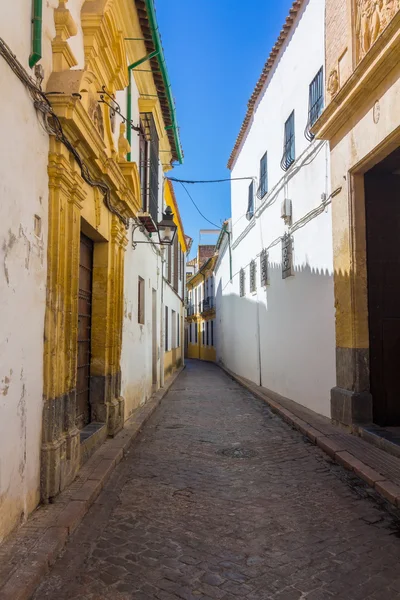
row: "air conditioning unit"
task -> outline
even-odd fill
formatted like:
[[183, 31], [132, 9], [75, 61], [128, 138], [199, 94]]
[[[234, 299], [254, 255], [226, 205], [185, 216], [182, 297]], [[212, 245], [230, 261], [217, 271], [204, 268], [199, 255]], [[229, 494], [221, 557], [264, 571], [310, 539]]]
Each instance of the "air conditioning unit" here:
[[291, 224], [292, 214], [292, 202], [289, 198], [285, 198], [282, 202], [281, 207], [281, 218], [284, 220], [285, 224], [289, 225]]

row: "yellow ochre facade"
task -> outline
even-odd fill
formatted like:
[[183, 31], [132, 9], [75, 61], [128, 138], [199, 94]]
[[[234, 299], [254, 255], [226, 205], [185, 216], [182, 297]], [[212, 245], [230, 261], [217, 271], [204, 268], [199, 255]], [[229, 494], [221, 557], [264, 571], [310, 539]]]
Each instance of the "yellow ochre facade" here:
[[[333, 193], [332, 207], [336, 320], [336, 350], [337, 384], [331, 395], [332, 420], [350, 428], [359, 424], [375, 422], [381, 425], [400, 425], [400, 411], [396, 406], [395, 373], [398, 369], [393, 360], [400, 342], [400, 333], [397, 328], [399, 297], [396, 282], [398, 278], [398, 251], [391, 243], [398, 235], [392, 226], [400, 216], [394, 198], [399, 193], [398, 186], [400, 135], [400, 114], [398, 109], [400, 93], [400, 2], [396, 0], [326, 0], [326, 108], [313, 128], [316, 138], [329, 140], [331, 153], [331, 181]], [[380, 294], [384, 288], [393, 300], [391, 309]]]
[[196, 359], [212, 362], [216, 362], [215, 327], [215, 316], [216, 318], [214, 291], [213, 287], [214, 275], [214, 268], [217, 256], [214, 256], [206, 261], [200, 268], [198, 272], [191, 278], [187, 281], [187, 295], [188, 299], [187, 316], [187, 358]]
[[[124, 426], [125, 402], [121, 392], [121, 356], [124, 310], [125, 255], [130, 239], [130, 223], [142, 210], [143, 191], [139, 175], [137, 132], [132, 130], [130, 146], [126, 132], [127, 126], [113, 110], [114, 102], [121, 114], [126, 115], [127, 102], [136, 103], [134, 113], [150, 115], [157, 133], [162, 171], [168, 171], [174, 158], [165, 120], [165, 106], [161, 106], [151, 61], [144, 62], [146, 70], [127, 69], [149, 53], [144, 41], [149, 35], [140, 24], [136, 3], [119, 0], [87, 0], [81, 3], [80, 18], [84, 55], [82, 68], [70, 69], [80, 65], [69, 42], [80, 30], [69, 9], [75, 2], [60, 0], [54, 14], [56, 36], [52, 42], [53, 69], [46, 85], [48, 97], [67, 137], [79, 154], [83, 167], [61, 140], [54, 136], [50, 137], [49, 166], [49, 219], [47, 297], [45, 323], [43, 428], [41, 454], [41, 499], [47, 501], [73, 481], [80, 467], [92, 450], [90, 444], [82, 447], [82, 427], [78, 426], [79, 394], [90, 395], [90, 425], [98, 429], [97, 439], [90, 443], [97, 445], [108, 435], [113, 436]], [[87, 244], [90, 266], [83, 264], [82, 254]], [[182, 226], [177, 236], [184, 242]], [[83, 414], [81, 425], [89, 422]], [[90, 181], [82, 176], [82, 167]], [[109, 190], [108, 195], [104, 193], [104, 183]], [[155, 387], [161, 384], [156, 376]], [[139, 119], [133, 125], [140, 127]]]

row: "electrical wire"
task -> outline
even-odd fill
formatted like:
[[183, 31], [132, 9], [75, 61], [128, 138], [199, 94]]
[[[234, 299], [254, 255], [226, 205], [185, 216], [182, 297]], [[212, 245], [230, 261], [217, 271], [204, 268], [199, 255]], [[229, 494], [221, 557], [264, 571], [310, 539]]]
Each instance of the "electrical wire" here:
[[253, 180], [256, 178], [254, 177], [247, 177], [229, 178], [210, 180], [184, 180], [172, 177], [168, 177], [165, 179], [168, 179], [173, 182], [191, 184], [203, 184], [218, 183], [231, 181], [246, 180]]
[[[215, 227], [219, 230], [221, 229], [221, 226], [214, 223], [205, 217], [205, 216], [200, 210], [182, 181], [177, 180], [173, 180], [180, 183], [188, 196], [198, 212], [202, 217], [207, 222]], [[168, 179], [172, 180], [172, 177]]]

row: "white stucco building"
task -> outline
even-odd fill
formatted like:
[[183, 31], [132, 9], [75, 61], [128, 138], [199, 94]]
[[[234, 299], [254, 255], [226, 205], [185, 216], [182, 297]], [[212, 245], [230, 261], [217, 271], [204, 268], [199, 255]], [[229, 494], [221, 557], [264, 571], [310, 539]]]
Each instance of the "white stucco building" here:
[[[13, 526], [27, 515], [39, 502], [39, 490], [43, 379], [43, 338], [46, 298], [48, 212], [48, 176], [47, 172], [49, 140], [38, 119], [30, 97], [5, 60], [0, 55], [0, 78], [3, 90], [0, 121], [0, 261], [2, 265], [0, 279], [0, 542]], [[11, 7], [9, 3], [0, 3], [0, 21], [4, 26], [0, 35], [25, 68], [33, 74], [29, 67], [29, 58], [31, 51], [31, 12], [25, 0], [16, 0]], [[45, 61], [51, 60], [51, 50], [45, 22], [44, 51]]]
[[216, 268], [217, 344], [217, 359], [234, 372], [282, 396], [293, 400], [323, 415], [330, 416], [330, 390], [335, 381], [335, 352], [331, 202], [329, 167], [329, 147], [327, 143], [313, 140], [308, 129], [323, 110], [324, 50], [324, 2], [320, 0], [307, 0], [294, 3], [284, 29], [271, 53], [248, 105], [248, 110], [229, 162], [232, 178], [249, 178], [231, 183], [231, 204], [232, 218], [221, 234], [219, 242], [219, 256]]
[[[164, 179], [174, 163], [183, 161], [173, 99], [152, 0], [93, 2], [86, 0], [17, 1], [0, 6], [0, 76], [4, 89], [0, 119], [0, 370], [0, 542], [37, 507], [38, 503], [50, 501], [73, 481], [84, 462], [108, 437], [116, 434], [136, 409], [145, 402], [183, 362], [184, 295], [187, 242], [171, 182]], [[158, 245], [158, 226], [167, 210], [172, 211], [177, 231], [172, 247]], [[30, 87], [36, 82], [48, 96]], [[54, 115], [46, 122], [43, 110]]]

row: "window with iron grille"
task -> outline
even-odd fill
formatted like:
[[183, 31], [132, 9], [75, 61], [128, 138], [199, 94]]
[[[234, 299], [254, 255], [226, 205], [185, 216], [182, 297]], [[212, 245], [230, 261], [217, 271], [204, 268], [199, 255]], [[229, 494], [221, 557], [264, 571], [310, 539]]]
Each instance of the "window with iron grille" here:
[[142, 187], [143, 211], [150, 213], [154, 223], [158, 223], [158, 201], [159, 179], [159, 141], [154, 119], [152, 113], [143, 113], [141, 117], [145, 143], [141, 142], [140, 151], [140, 173], [143, 178]]
[[214, 344], [214, 320], [212, 320], [211, 323], [211, 345], [213, 348]]
[[202, 327], [202, 345], [205, 346], [205, 324], [203, 320]]
[[305, 135], [308, 140], [312, 141], [314, 137], [310, 130], [321, 114], [323, 110], [324, 104], [323, 74], [323, 69], [322, 67], [312, 81], [309, 87], [309, 110], [307, 126], [305, 131]]
[[281, 167], [284, 171], [288, 170], [295, 160], [295, 115], [294, 110], [287, 120], [285, 124], [284, 131], [284, 147], [283, 154], [281, 162]]
[[268, 180], [267, 157], [267, 151], [263, 156], [260, 161], [260, 183], [258, 195], [260, 199], [262, 199], [268, 191]]
[[282, 238], [282, 278], [285, 279], [293, 275], [294, 274], [293, 269], [293, 243], [292, 238], [290, 234], [285, 234]]
[[263, 249], [260, 256], [260, 264], [261, 282], [261, 286], [265, 287], [268, 283], [268, 255], [267, 250]]
[[241, 268], [239, 277], [240, 289], [240, 297], [244, 297], [245, 295], [245, 272], [243, 268], [242, 270]]
[[144, 279], [139, 276], [138, 279], [138, 323], [140, 324], [144, 324], [145, 322], [145, 283]]
[[197, 322], [194, 323], [195, 333], [195, 342], [197, 345], [198, 341], [198, 327]]
[[177, 334], [176, 347], [179, 348], [180, 346], [180, 316], [181, 315], [177, 314]]
[[148, 183], [148, 142], [146, 138], [145, 132], [143, 127], [141, 126], [139, 134], [139, 170], [141, 189], [142, 203], [142, 207], [144, 211], [146, 211], [147, 205]]
[[249, 187], [248, 194], [248, 206], [246, 216], [247, 219], [250, 220], [253, 218], [254, 214], [254, 182], [252, 181]]
[[206, 324], [206, 345], [209, 346], [209, 321], [207, 321]]
[[252, 293], [256, 292], [257, 285], [256, 282], [256, 263], [253, 259], [250, 264], [250, 292]]

